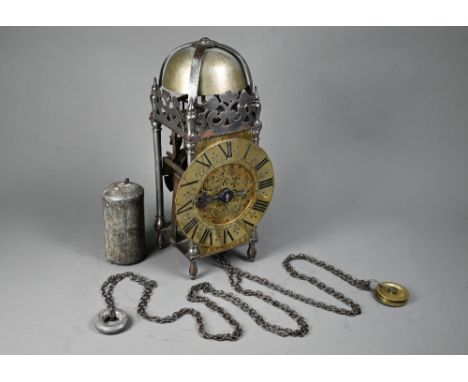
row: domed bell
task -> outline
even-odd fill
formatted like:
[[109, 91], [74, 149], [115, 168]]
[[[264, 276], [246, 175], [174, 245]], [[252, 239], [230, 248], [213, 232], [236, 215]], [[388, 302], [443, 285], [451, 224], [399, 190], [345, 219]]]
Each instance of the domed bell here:
[[[237, 56], [235, 51], [221, 44], [219, 44], [207, 38], [203, 38], [197, 42], [183, 46], [175, 50], [168, 58], [162, 72], [162, 87], [167, 90], [181, 94], [190, 94], [191, 71], [193, 66], [194, 59], [200, 59], [198, 89], [197, 96], [207, 96], [221, 94], [225, 93], [229, 91], [236, 92], [247, 88], [249, 75], [241, 62], [241, 58]], [[204, 48], [201, 57], [195, 58], [200, 45]]]

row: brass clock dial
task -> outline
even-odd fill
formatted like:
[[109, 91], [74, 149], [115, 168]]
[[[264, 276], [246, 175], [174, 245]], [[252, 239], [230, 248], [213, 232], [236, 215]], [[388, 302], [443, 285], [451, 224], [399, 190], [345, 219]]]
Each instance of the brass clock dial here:
[[178, 226], [185, 236], [201, 247], [205, 249], [202, 253], [213, 253], [242, 244], [248, 241], [252, 230], [262, 218], [272, 198], [274, 183], [274, 176], [272, 164], [264, 150], [249, 139], [233, 138], [218, 142], [208, 147], [197, 156], [184, 173], [179, 183], [175, 197], [176, 217]]

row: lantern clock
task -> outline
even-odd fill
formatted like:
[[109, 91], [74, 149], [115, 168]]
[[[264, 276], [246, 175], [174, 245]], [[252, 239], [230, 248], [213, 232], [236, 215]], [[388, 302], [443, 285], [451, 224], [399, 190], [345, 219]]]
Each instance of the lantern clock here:
[[[183, 45], [175, 49], [164, 61], [158, 79], [154, 79], [150, 97], [152, 108], [150, 119], [152, 127], [155, 159], [156, 199], [156, 216], [155, 225], [158, 247], [162, 248], [169, 244], [175, 245], [190, 260], [189, 273], [192, 280], [197, 276], [197, 259], [248, 244], [247, 256], [252, 262], [256, 256], [257, 226], [271, 202], [274, 184], [274, 172], [269, 157], [259, 145], [259, 137], [262, 126], [260, 119], [261, 104], [247, 64], [243, 57], [232, 48], [206, 38]], [[171, 223], [166, 222], [164, 214], [163, 182], [172, 193]], [[171, 150], [163, 157], [161, 150], [161, 134], [162, 126], [169, 128]]]

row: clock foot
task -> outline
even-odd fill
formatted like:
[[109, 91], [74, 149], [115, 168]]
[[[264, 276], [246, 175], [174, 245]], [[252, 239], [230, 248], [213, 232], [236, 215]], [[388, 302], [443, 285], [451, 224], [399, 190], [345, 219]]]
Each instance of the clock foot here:
[[187, 255], [190, 261], [189, 272], [190, 277], [193, 281], [196, 277], [198, 272], [198, 268], [196, 262], [196, 260], [199, 256], [199, 250], [197, 246], [192, 242], [189, 242]]
[[247, 252], [248, 258], [250, 262], [252, 262], [254, 261], [257, 254], [257, 252], [256, 248], [255, 243], [250, 243]]
[[161, 249], [165, 248], [166, 244], [164, 234], [162, 231], [158, 231], [157, 234], [157, 244], [159, 249]]
[[257, 232], [256, 227], [252, 230], [249, 242], [249, 246], [247, 252], [247, 254], [249, 261], [253, 262], [255, 260], [256, 254], [257, 256], [256, 244], [258, 241], [258, 236]]
[[193, 280], [197, 277], [198, 269], [196, 262], [193, 260], [191, 261], [190, 262], [189, 270], [190, 278]]
[[160, 216], [162, 217], [156, 217], [156, 221], [155, 222], [154, 227], [156, 231], [156, 243], [159, 249], [163, 249], [166, 245], [164, 234], [165, 223], [164, 218], [164, 217]]

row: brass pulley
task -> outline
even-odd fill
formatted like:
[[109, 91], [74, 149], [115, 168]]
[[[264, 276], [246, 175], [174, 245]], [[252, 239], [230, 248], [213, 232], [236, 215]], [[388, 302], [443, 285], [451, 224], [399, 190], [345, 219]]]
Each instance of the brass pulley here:
[[409, 298], [409, 293], [407, 289], [403, 286], [399, 284], [392, 282], [382, 282], [378, 284], [375, 290], [375, 296], [377, 300], [383, 304], [390, 306], [397, 307], [402, 306], [406, 304]]

